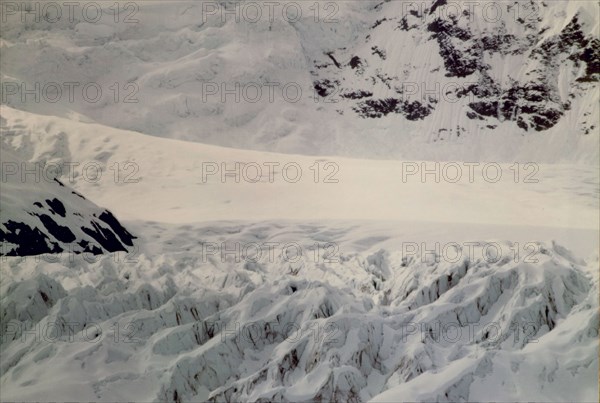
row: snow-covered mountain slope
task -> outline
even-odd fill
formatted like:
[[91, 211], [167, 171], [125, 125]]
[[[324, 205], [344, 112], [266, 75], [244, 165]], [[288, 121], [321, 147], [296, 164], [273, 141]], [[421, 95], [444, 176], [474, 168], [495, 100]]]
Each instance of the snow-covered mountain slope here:
[[[264, 2], [147, 1], [88, 2], [86, 15], [77, 3], [71, 15], [67, 2], [0, 2], [0, 78], [1, 82], [0, 139], [0, 401], [339, 401], [598, 401], [598, 281], [600, 229], [600, 151], [598, 2], [523, 0], [496, 2], [405, 1]], [[49, 3], [64, 7], [61, 21], [53, 21]], [[97, 4], [102, 6], [98, 21], [91, 21]], [[260, 6], [259, 21], [249, 21]], [[39, 167], [38, 179], [27, 167]]]
[[[379, 17], [359, 45], [330, 52], [315, 61], [316, 87], [324, 98], [337, 91], [340, 97], [351, 100], [351, 109], [364, 118], [380, 118], [391, 113], [401, 114], [410, 121], [430, 121], [426, 135], [434, 141], [448, 140], [475, 132], [499, 129], [504, 131], [513, 128], [512, 121], [525, 132], [547, 130], [562, 122], [561, 128], [569, 127], [572, 135], [597, 132], [597, 83], [600, 78], [600, 39], [598, 35], [598, 4], [591, 2], [542, 2], [524, 1], [480, 3], [460, 3], [438, 0], [418, 3], [392, 2], [378, 4], [375, 8]], [[575, 109], [580, 120], [564, 119], [565, 110]]]
[[[494, 400], [593, 401], [598, 393], [598, 168], [584, 165], [539, 165], [532, 182], [515, 179], [508, 163], [498, 165], [506, 177], [495, 183], [484, 180], [479, 166], [471, 183], [467, 174], [456, 183], [403, 176], [407, 161], [380, 161], [330, 157], [322, 158], [231, 149], [159, 138], [98, 125], [27, 113], [4, 107], [2, 148], [25, 160], [47, 166], [73, 166], [72, 171], [63, 171], [60, 180], [112, 210], [138, 238], [135, 251], [95, 257], [2, 258], [0, 388], [3, 400], [173, 401], [427, 401]], [[272, 183], [266, 168], [256, 183], [240, 173], [240, 181], [217, 174], [203, 176], [203, 163], [224, 163], [232, 170], [233, 164], [278, 163]], [[315, 182], [311, 167], [316, 161], [336, 163], [335, 183]], [[282, 166], [293, 161], [305, 172], [298, 182], [282, 179]], [[99, 166], [100, 179], [83, 169], [90, 161]]]
[[[462, 174], [454, 184], [444, 178], [456, 175], [454, 169], [445, 169], [444, 162], [358, 160], [338, 157], [314, 157], [232, 149], [152, 137], [102, 126], [25, 113], [5, 107], [3, 111], [3, 146], [26, 160], [63, 167], [61, 180], [100, 205], [108, 207], [119, 219], [171, 223], [184, 223], [223, 220], [376, 220], [405, 228], [404, 234], [410, 238], [416, 237], [420, 228], [427, 227], [424, 239], [437, 232], [438, 240], [465, 240], [465, 234], [477, 234], [477, 239], [502, 238], [514, 241], [557, 241], [585, 257], [597, 249], [598, 235], [600, 187], [597, 167], [582, 165], [532, 164], [525, 162], [497, 165], [501, 178], [495, 182], [496, 170], [491, 164], [484, 175], [484, 163], [474, 167], [471, 175], [468, 166], [457, 163]], [[87, 165], [98, 166], [102, 176], [96, 180], [94, 168], [84, 175]], [[435, 171], [437, 166], [438, 175], [421, 176], [426, 169]], [[416, 165], [417, 173], [407, 175]]]
[[[471, 3], [428, 0], [414, 3], [395, 1], [293, 2], [293, 10], [282, 4], [270, 11], [267, 5], [244, 2], [159, 1], [132, 3], [114, 16], [114, 3], [103, 3], [103, 17], [91, 23], [78, 7], [71, 22], [66, 16], [57, 22], [22, 20], [21, 12], [10, 13], [2, 25], [2, 74], [4, 103], [19, 109], [88, 121], [147, 134], [239, 148], [317, 155], [339, 155], [372, 158], [456, 159], [466, 161], [533, 159], [538, 162], [577, 161], [597, 163], [599, 135], [598, 89], [599, 60], [598, 3], [590, 1], [519, 1]], [[96, 101], [96, 90], [103, 91]]]
[[[505, 252], [503, 257], [490, 257], [480, 245], [453, 262], [440, 255], [408, 256], [399, 246], [388, 248], [358, 227], [271, 223], [191, 225], [167, 227], [149, 223], [141, 252], [132, 260], [103, 257], [93, 264], [69, 263], [64, 257], [60, 264], [11, 257], [5, 260], [1, 286], [3, 311], [1, 381], [3, 400], [174, 401], [368, 401], [593, 401], [597, 398], [598, 348], [598, 259], [581, 261], [556, 244], [536, 244], [535, 260], [514, 257], [509, 243], [498, 242]], [[234, 244], [295, 242], [306, 252], [300, 257], [282, 253], [280, 245], [259, 257], [254, 252], [238, 260], [229, 252]], [[313, 246], [333, 237], [340, 242], [335, 252]], [[217, 253], [205, 245], [219, 245], [225, 240], [231, 244]]]
[[38, 163], [27, 163], [4, 149], [0, 149], [0, 159], [2, 166], [2, 176], [0, 200], [0, 255], [23, 256], [65, 252], [99, 254], [107, 252], [126, 251], [132, 249], [134, 237], [123, 227], [110, 211], [100, 208], [50, 174], [50, 169], [42, 170]]

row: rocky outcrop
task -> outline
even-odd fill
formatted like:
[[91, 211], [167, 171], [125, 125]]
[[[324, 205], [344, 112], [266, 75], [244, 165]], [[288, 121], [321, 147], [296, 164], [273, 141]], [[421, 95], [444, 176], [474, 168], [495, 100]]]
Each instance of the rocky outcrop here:
[[[495, 128], [501, 122], [513, 122], [523, 131], [543, 131], [554, 127], [570, 109], [574, 101], [597, 89], [600, 76], [600, 41], [594, 28], [596, 17], [591, 9], [567, 10], [567, 2], [519, 1], [493, 5], [498, 18], [494, 17], [488, 7], [465, 7], [457, 13], [457, 3], [433, 1], [409, 5], [383, 3], [371, 10], [375, 14], [384, 14], [386, 18], [378, 18], [365, 34], [363, 43], [326, 52], [322, 59], [315, 60], [314, 79], [316, 96], [329, 99], [334, 96], [362, 118], [378, 118], [398, 114], [411, 121], [428, 119], [439, 109], [447, 116], [459, 114], [469, 119], [485, 121], [482, 127]], [[432, 131], [453, 130], [436, 122], [431, 122]], [[340, 62], [336, 66], [322, 62], [333, 57]]]
[[[13, 256], [26, 256], [66, 252], [78, 254], [83, 253], [100, 254], [108, 252], [129, 251], [133, 249], [135, 237], [120, 223], [110, 211], [99, 207], [55, 178], [48, 179], [41, 176], [23, 176], [18, 172], [14, 174], [5, 174], [3, 178], [1, 199], [2, 203], [0, 233], [0, 255]], [[2, 161], [7, 164], [12, 163], [20, 169], [25, 163], [7, 151], [2, 150]]]

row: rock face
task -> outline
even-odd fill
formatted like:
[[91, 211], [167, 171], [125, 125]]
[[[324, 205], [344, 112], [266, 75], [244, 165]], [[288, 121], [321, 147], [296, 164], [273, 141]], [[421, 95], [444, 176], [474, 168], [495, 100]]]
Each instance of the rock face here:
[[24, 175], [25, 169], [38, 169], [36, 164], [24, 162], [9, 152], [2, 150], [3, 175], [2, 179], [0, 240], [0, 255], [13, 256], [24, 256], [66, 252], [100, 254], [108, 252], [127, 251], [132, 249], [135, 237], [124, 228], [109, 210], [102, 209], [57, 179], [44, 177], [39, 170], [37, 175], [31, 173]]
[[[600, 41], [596, 27], [598, 10], [581, 2], [566, 2], [520, 1], [470, 5], [442, 0], [413, 2], [382, 2], [373, 8], [372, 13], [380, 16], [358, 42], [342, 48], [327, 51], [323, 56], [315, 58], [313, 71], [315, 92], [320, 98], [336, 97], [336, 102], [349, 104], [352, 111], [364, 118], [382, 118], [389, 114], [399, 114], [412, 121], [419, 120], [432, 121], [431, 129], [460, 136], [461, 130], [436, 121], [435, 113], [438, 109], [446, 115], [459, 115], [479, 123], [480, 128], [496, 128], [500, 122], [513, 122], [524, 131], [544, 131], [556, 125], [573, 104], [597, 90], [600, 77]], [[581, 133], [588, 134], [598, 127], [591, 121], [581, 127]]]

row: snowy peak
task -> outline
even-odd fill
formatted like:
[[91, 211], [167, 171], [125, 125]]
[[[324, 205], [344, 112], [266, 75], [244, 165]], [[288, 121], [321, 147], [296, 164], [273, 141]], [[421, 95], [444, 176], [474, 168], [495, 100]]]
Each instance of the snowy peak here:
[[133, 236], [123, 227], [110, 211], [100, 208], [80, 194], [49, 174], [50, 170], [42, 170], [39, 163], [26, 163], [8, 151], [1, 150], [1, 158], [3, 166], [2, 176], [2, 193], [0, 197], [0, 235], [1, 255], [14, 256], [23, 256], [65, 252], [99, 254], [107, 252], [128, 251], [133, 247]]

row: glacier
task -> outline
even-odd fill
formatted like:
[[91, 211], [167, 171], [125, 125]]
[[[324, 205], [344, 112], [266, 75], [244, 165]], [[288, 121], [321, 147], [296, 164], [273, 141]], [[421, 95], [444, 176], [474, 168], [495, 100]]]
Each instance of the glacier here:
[[446, 0], [282, 2], [163, 0], [70, 3], [25, 1], [0, 3], [0, 359], [0, 401], [205, 402], [329, 401], [333, 402], [598, 401], [600, 222], [599, 7], [597, 2], [528, 0], [472, 2]]

